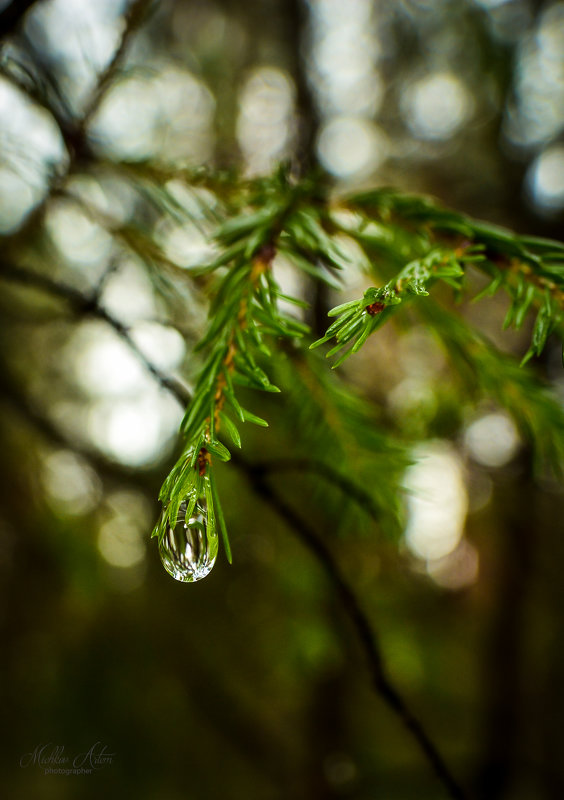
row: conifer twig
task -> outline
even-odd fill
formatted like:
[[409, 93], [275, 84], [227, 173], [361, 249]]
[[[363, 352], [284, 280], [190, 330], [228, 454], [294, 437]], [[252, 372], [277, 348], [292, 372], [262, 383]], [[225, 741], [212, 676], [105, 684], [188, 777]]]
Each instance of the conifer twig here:
[[[352, 590], [343, 577], [332, 555], [308, 523], [299, 516], [266, 482], [261, 464], [253, 465], [234, 452], [232, 461], [248, 478], [255, 492], [285, 521], [317, 558], [342, 601], [344, 609], [351, 620], [368, 663], [375, 691], [404, 724], [447, 791], [451, 800], [466, 800], [467, 796], [450, 771], [438, 749], [422, 724], [412, 712], [385, 671], [381, 651], [367, 616], [360, 606]], [[188, 391], [172, 378], [164, 374], [141, 352], [132, 338], [126, 326], [110, 314], [94, 299], [69, 286], [44, 275], [20, 267], [1, 265], [0, 277], [39, 289], [65, 300], [76, 314], [87, 316], [91, 315], [102, 320], [115, 330], [158, 383], [167, 390], [183, 405], [191, 399]]]

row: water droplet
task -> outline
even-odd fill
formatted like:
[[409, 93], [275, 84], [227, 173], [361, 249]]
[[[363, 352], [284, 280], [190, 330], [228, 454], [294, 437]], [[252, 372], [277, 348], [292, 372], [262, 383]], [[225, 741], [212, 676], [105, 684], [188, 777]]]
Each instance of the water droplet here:
[[195, 582], [207, 576], [213, 568], [218, 552], [218, 539], [212, 517], [208, 512], [207, 502], [203, 497], [198, 500], [189, 518], [185, 518], [189, 503], [189, 497], [180, 506], [175, 527], [167, 528], [159, 546], [160, 557], [164, 567], [171, 576], [180, 582]]

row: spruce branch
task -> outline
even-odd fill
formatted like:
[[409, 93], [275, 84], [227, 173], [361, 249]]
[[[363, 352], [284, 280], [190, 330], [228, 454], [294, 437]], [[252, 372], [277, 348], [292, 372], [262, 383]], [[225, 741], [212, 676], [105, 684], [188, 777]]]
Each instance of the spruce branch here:
[[[343, 602], [343, 607], [355, 630], [369, 667], [375, 692], [406, 727], [442, 783], [448, 796], [456, 800], [464, 800], [466, 794], [451, 772], [427, 730], [414, 714], [386, 672], [380, 648], [368, 618], [359, 604], [354, 593], [342, 575], [331, 553], [307, 522], [300, 517], [272, 488], [265, 479], [261, 465], [255, 466], [246, 461], [242, 456], [233, 457], [233, 464], [247, 476], [254, 490], [277, 515], [286, 522], [312, 552], [323, 568], [336, 592]], [[187, 391], [174, 380], [165, 375], [141, 354], [125, 326], [109, 314], [89, 297], [66, 285], [32, 271], [17, 267], [3, 265], [0, 277], [39, 289], [66, 301], [75, 313], [86, 316], [92, 314], [102, 320], [117, 332], [136, 356], [141, 359], [154, 379], [183, 405], [189, 398]], [[66, 446], [77, 447], [30, 404], [11, 392], [9, 397], [35, 426], [48, 438]], [[82, 452], [88, 459], [92, 456], [87, 452]]]
[[464, 274], [463, 263], [478, 262], [483, 258], [477, 248], [465, 247], [453, 251], [437, 248], [432, 249], [426, 256], [413, 260], [382, 288], [369, 288], [360, 300], [348, 302], [332, 309], [328, 315], [337, 317], [336, 321], [329, 327], [325, 335], [313, 343], [309, 348], [314, 349], [334, 338], [337, 344], [327, 352], [327, 357], [338, 355], [333, 367], [338, 367], [346, 358], [359, 350], [370, 335], [378, 329], [389, 317], [396, 307], [411, 296], [429, 296], [428, 286], [440, 279], [457, 289], [460, 289], [460, 279]]
[[281, 172], [279, 181], [266, 186], [266, 195], [261, 181], [254, 185], [259, 197], [267, 201], [260, 210], [241, 214], [224, 223], [216, 233], [216, 241], [223, 246], [223, 253], [204, 271], [215, 272], [226, 266], [228, 271], [218, 280], [209, 314], [211, 324], [196, 348], [208, 352], [180, 428], [184, 441], [181, 455], [163, 485], [159, 497], [163, 505], [163, 511], [153, 531], [161, 544], [167, 532], [174, 530], [180, 507], [184, 504], [189, 512], [209, 481], [211, 502], [220, 525], [225, 548], [229, 558], [230, 546], [213, 474], [212, 458], [228, 461], [232, 455], [219, 436], [220, 428], [226, 432], [237, 447], [242, 445], [237, 423], [249, 422], [266, 427], [268, 422], [240, 405], [236, 390], [239, 385], [268, 392], [280, 391], [258, 363], [261, 356], [268, 358], [272, 355], [265, 339], [272, 337], [293, 339], [304, 335], [310, 329], [280, 309], [279, 300], [282, 295], [270, 269], [278, 244], [279, 235], [298, 198]]
[[[332, 218], [334, 230], [346, 233], [361, 246], [369, 262], [376, 262], [387, 271], [392, 263], [401, 265], [399, 273], [382, 287], [368, 289], [361, 299], [335, 307], [329, 315], [338, 317], [314, 347], [335, 339], [336, 343], [327, 356], [338, 355], [335, 366], [360, 349], [368, 337], [382, 325], [399, 304], [409, 296], [426, 296], [434, 282], [439, 279], [449, 284], [460, 294], [465, 290], [464, 274], [470, 263], [489, 277], [490, 284], [475, 300], [504, 288], [511, 301], [504, 325], [521, 328], [531, 308], [537, 308], [531, 344], [521, 363], [541, 354], [551, 332], [561, 329], [564, 316], [564, 244], [551, 240], [519, 235], [495, 225], [475, 220], [444, 208], [430, 198], [408, 195], [384, 188], [351, 197], [334, 206]], [[349, 212], [343, 220], [342, 211]]]
[[[537, 303], [541, 308], [533, 337], [534, 353], [540, 352], [550, 329], [559, 325], [564, 287], [561, 272], [564, 261], [562, 244], [511, 235], [423, 203], [412, 216], [396, 196], [394, 209], [364, 212], [345, 226], [320, 192], [279, 178], [244, 184], [233, 195], [227, 217], [215, 234], [220, 251], [215, 261], [191, 273], [209, 275], [216, 280], [208, 330], [199, 348], [205, 354], [202, 369], [183, 424], [184, 446], [181, 458], [161, 490], [164, 512], [155, 532], [161, 537], [174, 522], [183, 499], [190, 493], [195, 504], [203, 493], [215, 527], [220, 526], [229, 558], [229, 546], [210, 459], [227, 459], [230, 453], [218, 436], [228, 435], [237, 447], [241, 440], [236, 421], [262, 421], [241, 407], [235, 388], [240, 385], [268, 391], [277, 391], [263, 367], [272, 357], [276, 341], [297, 340], [307, 334], [307, 327], [281, 312], [279, 302], [282, 295], [269, 267], [276, 253], [281, 253], [311, 277], [336, 284], [336, 275], [351, 262], [341, 249], [339, 236], [344, 233], [360, 244], [368, 260], [388, 274], [383, 287], [372, 289], [359, 300], [336, 309], [337, 324], [324, 339], [337, 335], [339, 348], [348, 345], [354, 348], [363, 335], [364, 339], [407, 300], [426, 296], [435, 282], [441, 280], [461, 292], [466, 289], [463, 279], [468, 263], [490, 275], [492, 292], [504, 287], [512, 299], [511, 324], [521, 324], [529, 309]], [[465, 796], [440, 756], [387, 677], [368, 622], [325, 546], [313, 543], [314, 532], [268, 484], [263, 473], [238, 456], [232, 460], [249, 477], [256, 492], [301, 535], [324, 566], [356, 628], [369, 662], [376, 691], [405, 723], [452, 798]], [[521, 428], [545, 443], [548, 428], [539, 419], [562, 420], [544, 391], [529, 392], [533, 382], [527, 370], [514, 370], [505, 390], [499, 387], [499, 359], [480, 337], [470, 338], [463, 322], [460, 327], [436, 316], [431, 325], [451, 334], [445, 337], [459, 361], [470, 360], [484, 387], [519, 418]], [[0, 274], [5, 278], [29, 284], [65, 299], [75, 314], [95, 316], [105, 321], [136, 351], [127, 328], [104, 309], [97, 295], [86, 295], [31, 270], [7, 265]], [[370, 507], [361, 491], [355, 493], [334, 471], [316, 464], [318, 474], [338, 485], [376, 518], [378, 507]], [[138, 352], [153, 377], [186, 403], [187, 392], [158, 371]], [[550, 457], [562, 464], [564, 453], [557, 446]], [[431, 297], [418, 305], [432, 310]], [[392, 266], [396, 276], [388, 276]]]
[[[252, 314], [259, 308], [267, 315], [273, 306], [264, 300], [268, 297], [269, 280], [263, 281], [273, 255], [272, 246], [263, 246], [248, 264], [245, 259], [237, 263], [220, 284], [212, 312], [217, 312], [205, 338], [199, 343], [199, 349], [210, 347], [181, 426], [184, 442], [182, 453], [162, 487], [159, 498], [163, 504], [163, 512], [153, 532], [161, 542], [167, 530], [175, 526], [179, 508], [186, 497], [195, 498], [203, 492], [203, 479], [213, 474], [211, 468], [213, 455], [223, 461], [231, 459], [231, 453], [218, 437], [221, 426], [227, 431], [236, 446], [240, 446], [241, 440], [237, 425], [226, 413], [225, 407], [242, 422], [249, 421], [259, 425], [267, 425], [266, 421], [243, 408], [237, 399], [234, 384], [238, 382], [268, 391], [280, 391], [257, 364], [253, 353], [254, 349], [269, 352], [264, 344], [262, 319], [257, 323]], [[230, 550], [218, 496], [212, 483], [212, 497], [221, 526], [227, 554]], [[261, 304], [254, 309], [259, 293]], [[276, 324], [274, 317], [269, 322]]]
[[[396, 263], [408, 259], [383, 287], [368, 289], [360, 300], [342, 304], [329, 313], [337, 318], [322, 338], [310, 345], [314, 348], [334, 338], [337, 342], [327, 355], [337, 355], [336, 366], [361, 347], [404, 301], [426, 295], [439, 279], [461, 294], [466, 270], [470, 263], [492, 276], [494, 290], [503, 285], [513, 298], [509, 322], [520, 325], [540, 292], [542, 303], [533, 333], [532, 352], [540, 353], [550, 329], [559, 323], [563, 293], [546, 275], [564, 256], [564, 245], [518, 236], [443, 209], [430, 201], [381, 190], [343, 202], [342, 207], [361, 215], [345, 227], [323, 191], [310, 180], [293, 181], [283, 168], [276, 176], [242, 183], [238, 211], [221, 224], [214, 237], [221, 252], [210, 264], [191, 270], [195, 274], [221, 274], [210, 309], [210, 326], [197, 349], [208, 352], [180, 430], [185, 438], [181, 456], [161, 489], [163, 513], [153, 533], [161, 541], [166, 530], [173, 529], [180, 503], [201, 491], [197, 476], [211, 475], [212, 457], [228, 460], [231, 454], [219, 436], [220, 430], [240, 448], [241, 439], [237, 424], [247, 420], [263, 426], [267, 423], [241, 406], [235, 390], [237, 385], [268, 391], [280, 391], [259, 364], [260, 358], [272, 361], [272, 352], [265, 339], [299, 338], [308, 333], [308, 327], [281, 313], [277, 303], [281, 295], [269, 266], [278, 252], [312, 277], [335, 284], [335, 276], [351, 262], [343, 252], [337, 235], [344, 230], [362, 244], [368, 261], [377, 250], [392, 250]], [[223, 531], [227, 550], [227, 532]]]

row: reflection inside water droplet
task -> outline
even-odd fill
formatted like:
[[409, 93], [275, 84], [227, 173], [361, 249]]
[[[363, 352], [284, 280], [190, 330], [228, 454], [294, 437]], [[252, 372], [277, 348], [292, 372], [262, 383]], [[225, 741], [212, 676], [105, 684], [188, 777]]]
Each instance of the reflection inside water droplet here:
[[209, 514], [206, 501], [202, 498], [196, 504], [189, 518], [185, 516], [190, 504], [188, 499], [181, 504], [178, 513], [176, 524], [173, 528], [169, 526], [166, 531], [159, 546], [160, 557], [164, 567], [171, 576], [180, 582], [195, 582], [207, 576], [213, 567], [217, 556], [218, 548], [218, 540], [213, 521], [213, 517]]

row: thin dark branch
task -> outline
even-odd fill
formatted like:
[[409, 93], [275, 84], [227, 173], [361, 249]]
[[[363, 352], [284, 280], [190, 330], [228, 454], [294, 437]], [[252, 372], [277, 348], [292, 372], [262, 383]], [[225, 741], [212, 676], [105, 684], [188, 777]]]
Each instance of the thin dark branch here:
[[132, 337], [127, 326], [116, 318], [101, 305], [96, 294], [88, 295], [74, 288], [45, 275], [24, 267], [3, 263], [0, 268], [0, 277], [32, 288], [36, 288], [65, 301], [72, 311], [76, 314], [83, 317], [90, 316], [106, 322], [127, 345], [145, 368], [163, 388], [169, 390], [183, 407], [190, 401], [190, 393], [182, 384], [170, 375], [164, 373], [147, 358]]
[[282, 0], [282, 5], [284, 9], [284, 24], [282, 34], [286, 38], [288, 52], [290, 57], [290, 71], [296, 87], [296, 109], [297, 117], [296, 166], [299, 174], [306, 174], [317, 164], [315, 145], [316, 138], [319, 132], [320, 120], [314, 95], [307, 74], [307, 66], [306, 55], [310, 45], [309, 38], [309, 8], [305, 0]]
[[86, 460], [100, 474], [112, 481], [133, 483], [143, 486], [148, 489], [155, 486], [158, 480], [154, 470], [139, 470], [138, 468], [128, 467], [105, 456], [100, 452], [79, 441], [76, 436], [67, 433], [57, 425], [8, 376], [3, 364], [0, 373], [0, 402], [7, 405], [18, 415], [30, 425], [47, 441], [58, 447], [71, 450]]
[[68, 112], [66, 108], [60, 109], [53, 103], [48, 102], [44, 92], [32, 81], [28, 72], [22, 70], [20, 65], [15, 65], [11, 62], [0, 64], [0, 75], [27, 96], [35, 105], [39, 106], [50, 114], [53, 118], [60, 131], [62, 138], [66, 145], [68, 151], [70, 147], [69, 141], [72, 136], [72, 130], [71, 125], [68, 119]]
[[102, 275], [96, 284], [93, 294], [94, 300], [98, 303], [108, 283], [114, 274], [119, 270], [120, 264], [120, 258], [117, 256], [113, 256], [110, 260]]
[[51, 113], [59, 128], [69, 156], [63, 174], [56, 176], [42, 200], [28, 216], [23, 227], [10, 236], [6, 237], [5, 242], [26, 240], [29, 234], [42, 219], [46, 208], [54, 192], [60, 190], [70, 175], [77, 170], [79, 164], [83, 164], [91, 159], [92, 155], [87, 139], [87, 129], [89, 124], [99, 107], [108, 89], [122, 64], [133, 36], [146, 19], [153, 0], [133, 0], [125, 17], [125, 27], [119, 43], [113, 56], [101, 74], [80, 119], [75, 123], [68, 122], [34, 87], [30, 87], [9, 70], [2, 69], [2, 74], [16, 85], [34, 101]]
[[455, 800], [465, 800], [467, 795], [449, 769], [438, 749], [421, 723], [413, 713], [386, 673], [380, 649], [367, 616], [360, 606], [352, 590], [342, 575], [330, 551], [308, 523], [267, 483], [259, 469], [247, 464], [246, 471], [254, 490], [287, 523], [289, 527], [311, 551], [315, 555], [338, 594], [345, 610], [353, 624], [364, 652], [375, 689], [386, 704], [399, 718], [413, 737], [451, 798]]
[[112, 82], [124, 59], [132, 36], [138, 30], [145, 20], [153, 0], [134, 0], [129, 8], [125, 18], [125, 28], [120, 41], [112, 58], [100, 75], [95, 89], [83, 113], [79, 131], [82, 137], [88, 124], [100, 105], [106, 91]]
[[[467, 796], [448, 768], [438, 749], [421, 723], [411, 711], [385, 671], [382, 656], [368, 618], [358, 603], [354, 593], [345, 580], [330, 552], [308, 523], [267, 483], [264, 477], [263, 464], [252, 465], [239, 455], [233, 458], [233, 463], [245, 473], [257, 494], [285, 521], [317, 558], [337, 592], [356, 631], [367, 661], [375, 690], [392, 711], [398, 716], [412, 736], [451, 798], [455, 800], [466, 800]], [[163, 373], [146, 358], [131, 337], [126, 326], [107, 312], [95, 298], [87, 296], [75, 289], [31, 270], [5, 264], [0, 271], [0, 277], [43, 290], [66, 301], [76, 314], [91, 315], [104, 321], [114, 329], [136, 355], [159, 384], [172, 393], [180, 403], [185, 404], [190, 400], [189, 392], [176, 381]], [[324, 477], [330, 477], [327, 470]], [[331, 479], [337, 477], [331, 472]]]
[[132, 37], [145, 20], [150, 6], [154, 0], [135, 0], [131, 4], [125, 17], [125, 27], [118, 45], [111, 59], [99, 76], [95, 87], [74, 130], [65, 132], [65, 139], [70, 155], [69, 174], [80, 160], [88, 159], [91, 155], [87, 140], [87, 127], [100, 106], [107, 90], [114, 80], [124, 60]]
[[378, 524], [380, 523], [380, 510], [370, 494], [355, 482], [325, 462], [314, 458], [279, 458], [254, 463], [255, 468], [265, 473], [288, 471], [308, 472], [323, 478], [336, 486], [348, 497], [355, 501], [360, 508]]

